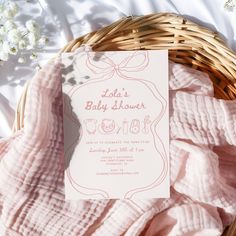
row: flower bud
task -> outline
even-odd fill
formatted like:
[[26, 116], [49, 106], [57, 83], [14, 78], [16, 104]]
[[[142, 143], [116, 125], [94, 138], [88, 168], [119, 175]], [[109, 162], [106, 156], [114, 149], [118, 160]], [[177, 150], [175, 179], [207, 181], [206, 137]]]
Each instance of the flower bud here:
[[31, 60], [35, 60], [37, 58], [37, 54], [36, 53], [32, 53], [32, 55], [30, 57]]
[[10, 32], [9, 31], [16, 28], [16, 24], [11, 20], [7, 20], [4, 25], [6, 32]]
[[38, 32], [39, 31], [39, 27], [37, 23], [33, 20], [30, 20], [26, 22], [26, 28], [31, 32]]
[[17, 62], [22, 64], [26, 62], [26, 61], [25, 57], [21, 57], [17, 60], [19, 61]]
[[24, 40], [20, 40], [18, 44], [20, 50], [21, 49], [25, 49], [27, 45], [26, 46], [26, 41]]
[[47, 37], [43, 36], [39, 39], [38, 44], [44, 46], [49, 42], [49, 39]]
[[21, 36], [20, 32], [16, 29], [11, 29], [13, 30], [10, 30], [8, 34], [8, 38], [9, 42], [14, 43], [18, 43], [20, 41], [21, 37]]
[[14, 18], [15, 14], [11, 9], [7, 9], [3, 11], [3, 16], [8, 19], [10, 19]]
[[4, 26], [1, 26], [0, 29], [0, 35], [5, 35], [6, 31]]
[[13, 13], [15, 16], [18, 12], [18, 5], [14, 2], [9, 2], [8, 6], [8, 10], [9, 8]]
[[10, 46], [9, 54], [16, 55], [18, 52], [18, 50], [16, 46]]

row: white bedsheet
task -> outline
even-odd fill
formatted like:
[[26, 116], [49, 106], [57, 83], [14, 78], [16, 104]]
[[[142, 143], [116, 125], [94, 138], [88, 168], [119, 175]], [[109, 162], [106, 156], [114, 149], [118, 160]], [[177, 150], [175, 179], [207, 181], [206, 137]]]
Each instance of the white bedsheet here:
[[[39, 52], [38, 63], [42, 64], [54, 55], [64, 45], [70, 40], [79, 36], [107, 25], [122, 17], [130, 15], [140, 15], [158, 12], [172, 12], [180, 14], [193, 21], [209, 28], [220, 33], [230, 47], [236, 52], [236, 28], [235, 24], [236, 18], [236, 13], [226, 12], [223, 7], [225, 0], [196, 0], [194, 1], [186, 0], [96, 0], [34, 0], [30, 1], [19, 1], [23, 13], [18, 18], [20, 21], [26, 19], [30, 16], [34, 17], [40, 24], [45, 34], [49, 36], [50, 40], [50, 44], [43, 51]], [[0, 137], [6, 137], [11, 135], [11, 129], [14, 118], [14, 111], [16, 107], [17, 101], [21, 95], [24, 83], [34, 75], [36, 63], [29, 62], [23, 65], [18, 64], [16, 58], [11, 58], [4, 66], [0, 67]]]

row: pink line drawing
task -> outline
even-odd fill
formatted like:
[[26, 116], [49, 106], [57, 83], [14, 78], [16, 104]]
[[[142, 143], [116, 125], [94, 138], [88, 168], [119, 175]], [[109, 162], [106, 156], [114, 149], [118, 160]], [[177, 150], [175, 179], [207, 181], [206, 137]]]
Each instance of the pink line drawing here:
[[127, 135], [128, 134], [129, 126], [128, 127], [129, 124], [127, 120], [128, 119], [124, 119], [122, 125], [122, 131], [124, 135]]
[[[125, 194], [125, 198], [132, 198], [136, 193], [145, 191], [156, 187], [161, 184], [164, 180], [168, 172], [168, 160], [164, 145], [162, 141], [158, 135], [156, 131], [156, 127], [166, 111], [167, 103], [165, 99], [160, 93], [155, 84], [150, 81], [148, 81], [144, 79], [137, 79], [128, 77], [118, 72], [119, 76], [125, 79], [130, 80], [134, 80], [144, 84], [151, 92], [156, 99], [160, 102], [161, 102], [162, 108], [160, 113], [158, 117], [152, 122], [151, 126], [151, 130], [154, 140], [154, 145], [157, 152], [161, 156], [163, 163], [163, 167], [160, 175], [156, 179], [155, 181], [147, 186], [142, 187], [133, 189], [129, 191]], [[157, 143], [160, 143], [163, 149], [162, 152], [158, 150], [157, 145]], [[159, 98], [157, 97], [155, 93], [156, 93], [161, 97]], [[162, 100], [159, 99], [161, 98]]]
[[130, 128], [130, 132], [134, 134], [138, 134], [140, 131], [140, 121], [138, 119], [134, 119], [131, 121]]
[[97, 130], [97, 120], [95, 119], [86, 119], [82, 122], [86, 125], [85, 126], [87, 133], [91, 134], [95, 134]]
[[[71, 173], [70, 168], [67, 168], [65, 172], [72, 187], [78, 192], [84, 195], [88, 196], [99, 195], [103, 198], [109, 198], [109, 194], [105, 191], [99, 189], [93, 188], [88, 188], [78, 184], [74, 181], [71, 175]], [[71, 144], [67, 150], [65, 150], [65, 156], [64, 160], [67, 157], [71, 150], [77, 143], [78, 146], [82, 138], [83, 134], [83, 130], [81, 128], [81, 135], [76, 138]], [[77, 140], [78, 137], [78, 142]], [[77, 122], [76, 124], [78, 124]]]
[[[68, 95], [72, 98], [83, 86], [87, 86], [89, 84], [99, 83], [113, 78], [114, 74], [118, 75], [120, 79], [123, 79], [133, 81], [140, 83], [148, 89], [156, 100], [161, 103], [161, 111], [154, 121], [151, 123], [150, 127], [154, 142], [154, 146], [157, 152], [162, 159], [163, 165], [161, 172], [153, 182], [148, 185], [133, 189], [129, 190], [124, 196], [124, 198], [132, 198], [136, 193], [146, 191], [150, 189], [154, 188], [162, 183], [166, 176], [168, 171], [168, 161], [166, 152], [165, 147], [162, 141], [158, 135], [156, 129], [156, 127], [163, 116], [166, 112], [167, 102], [158, 90], [155, 84], [150, 81], [143, 79], [139, 79], [128, 77], [123, 72], [132, 72], [144, 70], [147, 66], [149, 62], [147, 50], [141, 52], [135, 52], [130, 56], [126, 57], [120, 64], [116, 65], [109, 57], [105, 56], [96, 63], [96, 61], [91, 61], [91, 56], [89, 55], [94, 53], [92, 52], [87, 52], [87, 59], [86, 64], [90, 70], [97, 74], [102, 74], [102, 76], [96, 79], [87, 82], [81, 85], [76, 86], [72, 88]], [[84, 190], [94, 191], [93, 195], [94, 194], [99, 194], [104, 197], [109, 199], [109, 194], [105, 191], [101, 189], [91, 188], [87, 188], [78, 184], [73, 179], [70, 172], [69, 167], [66, 171], [67, 173], [73, 188], [77, 191], [83, 194], [87, 195], [89, 193], [80, 192], [75, 186], [82, 188]], [[143, 56], [143, 60], [139, 64], [135, 66], [129, 66], [130, 62], [138, 56]], [[66, 114], [75, 124], [75, 121], [72, 114], [72, 110], [68, 111], [66, 109]], [[140, 130], [140, 121], [134, 125], [134, 131]], [[144, 125], [144, 132], [147, 132], [147, 125], [150, 120], [146, 119]], [[108, 125], [110, 125], [110, 129], [114, 127], [112, 123]], [[158, 146], [162, 146], [162, 150], [158, 150]], [[104, 63], [103, 66], [99, 65], [101, 61]], [[70, 147], [65, 151], [68, 152]], [[80, 139], [82, 139], [82, 133]]]
[[149, 115], [145, 116], [145, 117], [143, 121], [143, 129], [142, 130], [143, 134], [148, 134], [149, 132], [149, 125], [152, 123], [150, 119], [150, 115]]
[[103, 134], [111, 134], [115, 133], [117, 129], [116, 126], [115, 120], [111, 119], [102, 119], [101, 124], [99, 127], [100, 133]]

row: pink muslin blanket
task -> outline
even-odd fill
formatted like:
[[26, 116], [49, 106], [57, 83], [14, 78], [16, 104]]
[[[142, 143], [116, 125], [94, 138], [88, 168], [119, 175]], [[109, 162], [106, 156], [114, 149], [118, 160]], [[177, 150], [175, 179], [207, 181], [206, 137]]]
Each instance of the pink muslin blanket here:
[[214, 236], [221, 235], [225, 226], [231, 223], [236, 212], [236, 102], [220, 100], [213, 97], [213, 86], [207, 75], [181, 65], [170, 63], [170, 120], [171, 140], [170, 145], [171, 195], [169, 199], [100, 200], [85, 200], [65, 202], [64, 197], [64, 187], [63, 176], [64, 172], [63, 157], [63, 151], [62, 102], [60, 62], [56, 61], [48, 64], [32, 79], [28, 93], [28, 97], [25, 112], [25, 127], [16, 133], [10, 139], [0, 140], [0, 235], [7, 236], [19, 235], [24, 236], [77, 236], [81, 235], [106, 236], [134, 235], [153, 236], [182, 236], [186, 235]]

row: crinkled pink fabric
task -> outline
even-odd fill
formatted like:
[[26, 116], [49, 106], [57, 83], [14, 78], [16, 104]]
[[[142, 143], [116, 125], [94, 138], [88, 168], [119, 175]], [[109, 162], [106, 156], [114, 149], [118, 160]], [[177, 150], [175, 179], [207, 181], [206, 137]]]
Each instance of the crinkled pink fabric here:
[[192, 235], [205, 236], [214, 236], [221, 235], [225, 226], [231, 223], [236, 212], [236, 102], [220, 100], [213, 98], [213, 88], [212, 84], [206, 75], [202, 73], [177, 64], [170, 63], [170, 123], [171, 137], [170, 148], [171, 182], [171, 197], [166, 199], [104, 200], [84, 200], [69, 202], [64, 201], [64, 187], [63, 176], [64, 172], [63, 157], [63, 124], [60, 62], [50, 62], [31, 80], [25, 112], [25, 127], [9, 139], [0, 141], [0, 211], [1, 215], [0, 228], [0, 235], [7, 236], [64, 236], [92, 235], [97, 236], [117, 236], [121, 235], [130, 236], [138, 235], [149, 236], [188, 236]]

